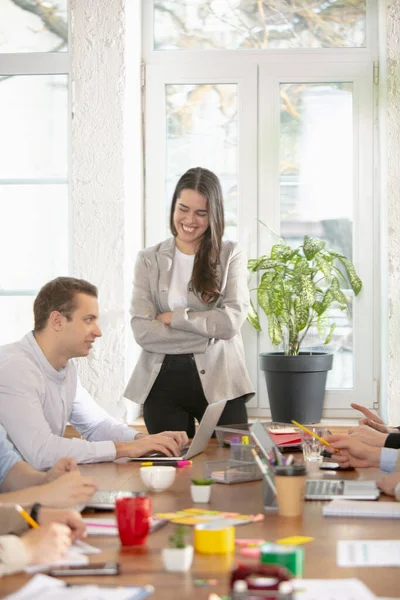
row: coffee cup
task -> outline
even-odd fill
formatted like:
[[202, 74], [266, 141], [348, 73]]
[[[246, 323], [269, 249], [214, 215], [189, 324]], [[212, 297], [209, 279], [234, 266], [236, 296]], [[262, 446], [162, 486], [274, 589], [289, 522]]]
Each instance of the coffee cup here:
[[275, 483], [277, 494], [278, 512], [280, 516], [295, 517], [301, 516], [303, 511], [306, 476], [306, 467], [303, 465], [291, 465], [289, 466], [277, 466], [275, 469]]

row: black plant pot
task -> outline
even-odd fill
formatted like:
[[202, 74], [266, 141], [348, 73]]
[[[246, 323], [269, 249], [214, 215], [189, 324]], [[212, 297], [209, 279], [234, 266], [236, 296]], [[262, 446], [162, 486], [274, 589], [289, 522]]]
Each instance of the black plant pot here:
[[302, 423], [311, 423], [320, 422], [322, 414], [325, 392], [327, 373], [332, 368], [333, 354], [319, 353], [313, 354], [301, 353], [297, 356], [288, 356], [278, 352], [276, 353], [260, 353], [260, 367], [265, 373], [267, 387], [272, 418], [275, 421], [290, 423], [292, 419]]

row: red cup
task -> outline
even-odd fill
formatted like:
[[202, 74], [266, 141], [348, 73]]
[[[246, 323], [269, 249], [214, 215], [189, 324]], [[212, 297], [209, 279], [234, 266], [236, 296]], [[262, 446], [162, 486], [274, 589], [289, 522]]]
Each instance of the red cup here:
[[116, 514], [120, 540], [123, 546], [141, 545], [145, 543], [150, 530], [151, 508], [151, 500], [146, 496], [138, 496], [136, 497], [129, 497], [121, 498], [116, 500]]

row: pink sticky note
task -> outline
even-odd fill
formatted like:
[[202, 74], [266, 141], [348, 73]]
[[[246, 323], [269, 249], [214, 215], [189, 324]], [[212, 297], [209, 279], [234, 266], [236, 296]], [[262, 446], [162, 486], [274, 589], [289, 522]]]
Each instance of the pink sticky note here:
[[240, 538], [235, 540], [236, 545], [240, 547], [257, 546], [262, 544], [265, 543], [265, 539], [252, 539]]
[[259, 559], [261, 550], [260, 547], [249, 547], [245, 548], [242, 548], [239, 553], [240, 555], [251, 558]]

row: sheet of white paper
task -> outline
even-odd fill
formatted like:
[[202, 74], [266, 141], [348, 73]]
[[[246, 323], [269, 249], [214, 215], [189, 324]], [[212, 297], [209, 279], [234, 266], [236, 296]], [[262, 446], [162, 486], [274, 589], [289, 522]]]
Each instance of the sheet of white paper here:
[[337, 562], [338, 566], [348, 567], [376, 566], [400, 566], [400, 541], [394, 540], [342, 540], [337, 542]]
[[33, 565], [26, 568], [24, 571], [31, 574], [43, 571], [47, 571], [50, 567], [57, 566], [72, 566], [83, 565], [88, 564], [89, 560], [85, 555], [78, 551], [69, 549], [63, 559], [50, 563], [46, 563], [37, 565]]
[[63, 581], [45, 575], [37, 574], [26, 585], [17, 592], [9, 596], [4, 600], [31, 600], [35, 598], [40, 598], [40, 600], [138, 600], [145, 597], [154, 590], [151, 586], [145, 586], [147, 589], [135, 586], [123, 588], [122, 587], [112, 588], [99, 587], [92, 585], [67, 587]]
[[85, 518], [82, 520], [86, 523], [88, 536], [103, 535], [111, 536], [118, 535], [118, 530], [115, 517], [108, 518], [99, 518], [97, 519]]
[[72, 549], [77, 552], [82, 554], [91, 555], [102, 553], [100, 549], [89, 544], [81, 540], [76, 540], [72, 545]]
[[304, 579], [294, 580], [295, 594], [295, 600], [375, 600], [376, 596], [372, 593], [366, 585], [356, 578], [349, 579]]

